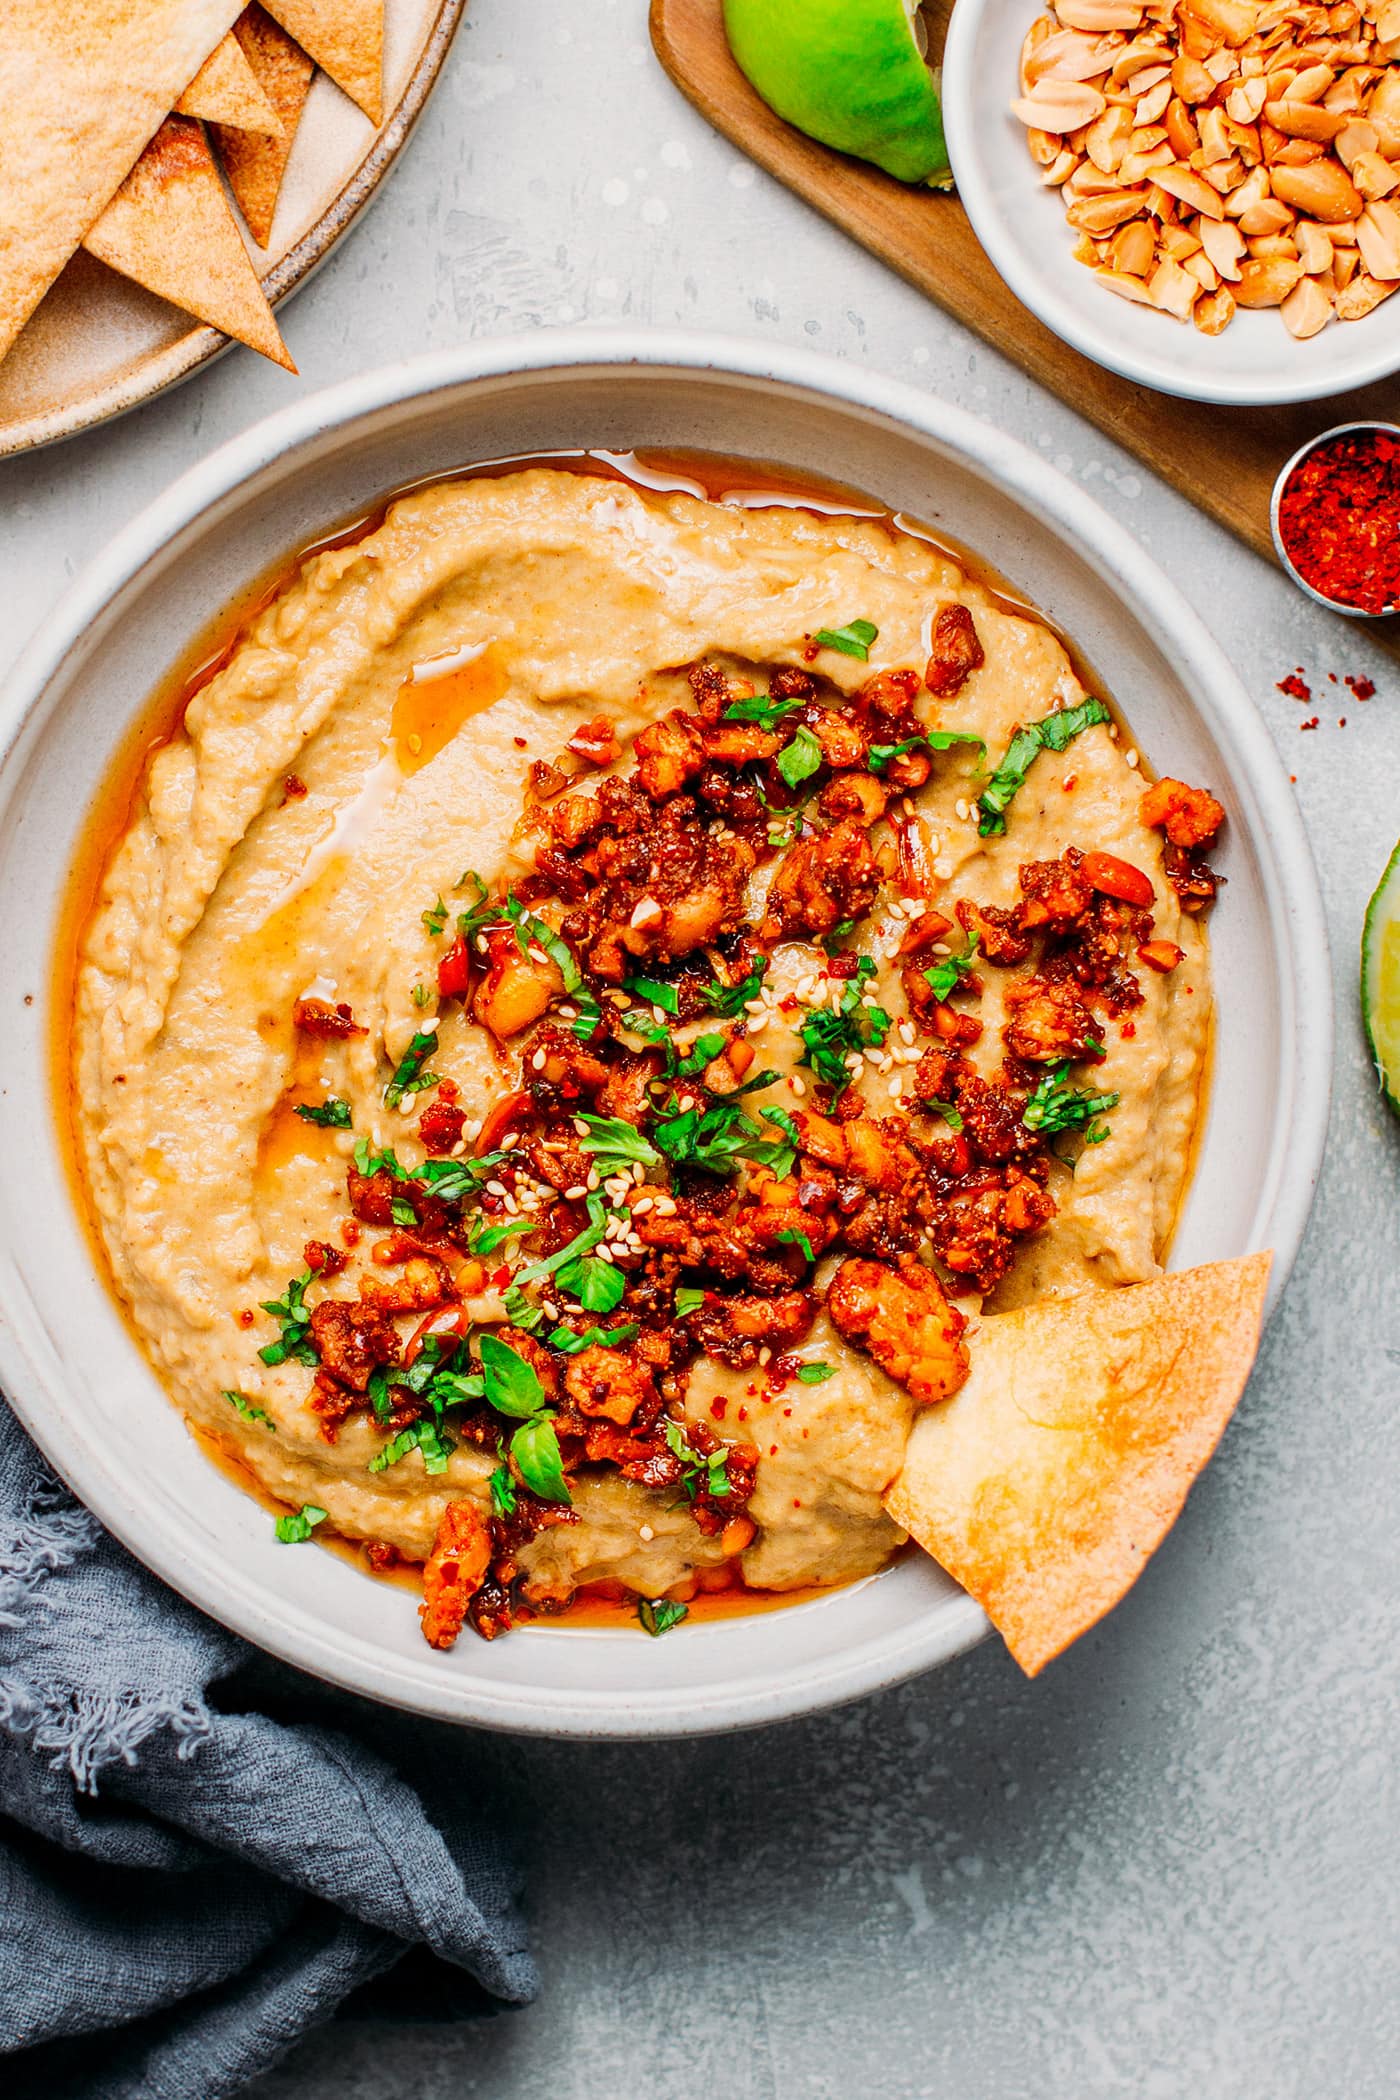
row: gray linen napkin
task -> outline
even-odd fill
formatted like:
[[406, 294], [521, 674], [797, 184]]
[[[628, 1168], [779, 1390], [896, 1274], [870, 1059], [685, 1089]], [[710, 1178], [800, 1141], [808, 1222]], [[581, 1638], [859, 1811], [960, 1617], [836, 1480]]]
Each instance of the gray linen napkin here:
[[0, 1404], [0, 2089], [57, 2100], [214, 2100], [235, 2092], [411, 1948], [445, 1964], [436, 1997], [445, 2016], [529, 2001], [536, 1988], [506, 1849], [469, 1770], [470, 1738], [378, 1711], [264, 1659], [164, 1587], [116, 1543], [55, 1479], [2, 1400]]

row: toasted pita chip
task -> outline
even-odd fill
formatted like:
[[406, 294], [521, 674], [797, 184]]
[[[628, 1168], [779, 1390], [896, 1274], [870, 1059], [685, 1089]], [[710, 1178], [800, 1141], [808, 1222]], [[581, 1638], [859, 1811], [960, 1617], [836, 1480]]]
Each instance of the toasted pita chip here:
[[314, 67], [313, 61], [258, 4], [247, 7], [232, 33], [281, 122], [281, 136], [268, 137], [215, 125], [214, 140], [231, 190], [257, 245], [266, 249], [271, 235], [279, 193], [308, 94]]
[[232, 31], [219, 44], [174, 105], [175, 112], [258, 134], [279, 138], [284, 130], [280, 119]]
[[0, 15], [0, 356], [4, 355], [34, 308], [124, 179], [172, 104], [238, 16], [240, 0], [73, 0], [6, 0]]
[[1033, 1675], [1120, 1601], [1170, 1527], [1237, 1405], [1257, 1351], [1271, 1255], [1260, 1254], [986, 1318], [972, 1341], [972, 1371], [954, 1398], [919, 1415], [901, 1473], [885, 1498], [886, 1509], [985, 1609], [1027, 1675]]
[[268, 11], [377, 126], [382, 120], [382, 67], [384, 0], [266, 0]]
[[295, 371], [227, 201], [202, 127], [192, 119], [170, 115], [82, 245], [99, 259], [207, 323], [247, 343], [286, 368]]

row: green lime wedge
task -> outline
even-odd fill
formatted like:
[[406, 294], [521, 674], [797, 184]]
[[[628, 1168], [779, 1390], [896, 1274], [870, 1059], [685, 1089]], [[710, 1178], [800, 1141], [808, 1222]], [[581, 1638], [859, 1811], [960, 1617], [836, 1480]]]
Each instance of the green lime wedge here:
[[922, 46], [924, 28], [916, 0], [724, 0], [724, 23], [735, 59], [759, 94], [780, 116], [819, 141], [870, 161], [903, 181], [950, 188], [951, 176], [943, 133], [937, 74], [926, 62]]
[[1369, 903], [1364, 924], [1361, 958], [1361, 997], [1367, 1036], [1385, 1095], [1393, 1108], [1400, 1112], [1400, 845], [1397, 846]]

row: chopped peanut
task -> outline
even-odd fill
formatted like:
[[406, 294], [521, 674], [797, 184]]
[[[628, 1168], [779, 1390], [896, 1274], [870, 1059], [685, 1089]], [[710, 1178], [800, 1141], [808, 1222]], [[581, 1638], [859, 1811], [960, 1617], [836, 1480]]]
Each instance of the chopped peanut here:
[[1361, 319], [1400, 285], [1400, 165], [1400, 0], [1340, 0], [1333, 6], [1282, 0], [1049, 0], [1021, 46], [1018, 115], [1045, 186], [1060, 188], [1077, 238], [1073, 253], [1113, 293], [1217, 335], [1238, 308], [1276, 307], [1294, 339], [1306, 340], [1335, 319]]

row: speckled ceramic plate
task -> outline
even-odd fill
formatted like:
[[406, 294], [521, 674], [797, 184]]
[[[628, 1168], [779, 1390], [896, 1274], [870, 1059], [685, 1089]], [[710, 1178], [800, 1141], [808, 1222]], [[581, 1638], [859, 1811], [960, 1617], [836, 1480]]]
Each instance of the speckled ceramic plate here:
[[473, 460], [585, 449], [698, 449], [769, 461], [868, 491], [978, 553], [1076, 639], [1158, 767], [1216, 788], [1230, 820], [1218, 864], [1230, 883], [1212, 927], [1219, 1013], [1212, 1097], [1172, 1261], [1183, 1266], [1272, 1247], [1274, 1296], [1285, 1282], [1311, 1200], [1328, 1114], [1332, 1018], [1326, 934], [1311, 856], [1288, 779], [1259, 715], [1195, 613], [1128, 535], [1079, 488], [997, 429], [862, 367], [776, 346], [694, 335], [536, 331], [372, 373], [302, 400], [206, 457], [110, 543], [36, 635], [0, 697], [0, 921], [7, 933], [0, 989], [0, 1384], [52, 1462], [108, 1527], [165, 1580], [249, 1639], [329, 1680], [406, 1708], [473, 1725], [559, 1735], [646, 1736], [717, 1730], [779, 1719], [854, 1698], [947, 1659], [988, 1630], [981, 1609], [926, 1557], [907, 1556], [870, 1579], [788, 1608], [697, 1624], [659, 1642], [636, 1629], [531, 1626], [489, 1645], [467, 1636], [447, 1655], [422, 1642], [412, 1591], [375, 1580], [335, 1553], [279, 1547], [266, 1511], [212, 1464], [184, 1427], [95, 1270], [63, 1169], [46, 1060], [56, 913], [88, 807], [130, 720], [197, 635], [268, 564], [391, 490]]
[[[55, 442], [125, 412], [182, 380], [231, 347], [230, 340], [79, 250], [54, 284], [0, 367], [0, 458]], [[268, 249], [247, 245], [274, 307], [305, 282], [347, 232], [392, 167], [432, 89], [468, 0], [385, 0], [384, 121], [377, 129], [322, 71], [315, 74], [286, 171]]]

